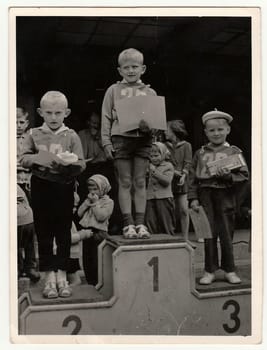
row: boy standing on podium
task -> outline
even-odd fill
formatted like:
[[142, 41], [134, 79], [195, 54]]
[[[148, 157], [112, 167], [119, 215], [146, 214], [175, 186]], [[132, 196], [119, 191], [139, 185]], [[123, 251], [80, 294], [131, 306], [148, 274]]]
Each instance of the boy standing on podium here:
[[204, 130], [209, 142], [196, 152], [193, 158], [193, 163], [190, 170], [189, 183], [190, 181], [188, 198], [190, 202], [190, 206], [193, 210], [198, 211], [201, 204], [207, 215], [211, 228], [213, 238], [205, 239], [205, 273], [198, 283], [206, 285], [211, 284], [216, 278], [215, 271], [219, 269], [217, 242], [217, 236], [219, 235], [221, 247], [221, 268], [225, 273], [225, 278], [229, 283], [234, 284], [242, 283], [235, 271], [235, 267], [232, 241], [233, 237], [235, 221], [236, 201], [236, 185], [240, 183], [248, 180], [248, 169], [246, 165], [240, 167], [232, 170], [225, 166], [218, 167], [215, 175], [210, 175], [207, 165], [207, 163], [220, 160], [235, 154], [241, 154], [241, 150], [235, 146], [230, 146], [226, 141], [227, 136], [230, 132], [230, 124], [233, 119], [231, 115], [220, 111], [215, 110], [207, 113], [202, 116], [202, 121], [204, 125]]
[[[106, 92], [102, 107], [102, 125], [101, 130], [102, 142], [107, 159], [114, 160], [114, 164], [118, 175], [118, 194], [123, 223], [123, 234], [125, 238], [149, 238], [150, 234], [144, 224], [144, 219], [146, 207], [146, 173], [149, 163], [150, 153], [152, 145], [152, 132], [145, 120], [141, 120], [137, 129], [126, 132], [121, 132], [117, 112], [115, 108], [115, 101], [122, 99], [138, 96], [156, 95], [156, 92], [142, 82], [140, 78], [145, 73], [146, 67], [143, 63], [144, 58], [142, 53], [136, 49], [130, 48], [121, 52], [118, 58], [118, 70], [123, 80], [110, 86]], [[135, 212], [133, 216], [132, 203], [133, 201]]]

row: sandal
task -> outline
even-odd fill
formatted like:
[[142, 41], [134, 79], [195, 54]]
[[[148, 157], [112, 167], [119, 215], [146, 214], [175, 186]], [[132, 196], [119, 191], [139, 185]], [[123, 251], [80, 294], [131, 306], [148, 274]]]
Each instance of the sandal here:
[[43, 297], [50, 299], [57, 298], [58, 296], [58, 292], [56, 287], [56, 283], [54, 282], [46, 282], [45, 287], [43, 291]]
[[133, 225], [129, 225], [123, 228], [123, 234], [124, 238], [129, 239], [133, 239], [138, 238], [137, 231], [136, 233], [135, 226]]
[[72, 294], [72, 290], [69, 286], [69, 285], [68, 281], [64, 280], [57, 282], [58, 289], [58, 293], [59, 297], [66, 298], [71, 296]]
[[136, 229], [138, 237], [139, 238], [150, 238], [151, 236], [151, 235], [148, 231], [147, 227], [145, 225], [141, 224], [137, 226], [136, 225]]

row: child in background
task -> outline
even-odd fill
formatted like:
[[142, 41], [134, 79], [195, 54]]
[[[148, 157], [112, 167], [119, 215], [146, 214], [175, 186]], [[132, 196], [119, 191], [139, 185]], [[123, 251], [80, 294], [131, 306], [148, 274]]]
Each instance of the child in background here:
[[[43, 126], [31, 129], [24, 142], [24, 149], [21, 159], [21, 165], [32, 170], [31, 185], [31, 193], [35, 227], [38, 243], [40, 271], [45, 272], [45, 287], [42, 294], [46, 298], [68, 297], [72, 295], [66, 277], [66, 269], [70, 254], [71, 238], [71, 229], [73, 212], [75, 179], [85, 168], [81, 143], [77, 133], [64, 125], [64, 119], [72, 112], [68, 107], [68, 101], [63, 93], [56, 91], [49, 91], [41, 98], [40, 107], [36, 110], [44, 120]], [[56, 254], [53, 254], [53, 241], [55, 237], [57, 247]]]
[[[102, 125], [101, 130], [103, 146], [108, 160], [113, 159], [118, 176], [118, 193], [120, 208], [122, 213], [123, 229], [123, 234], [125, 238], [148, 238], [150, 235], [144, 224], [144, 220], [146, 205], [146, 170], [148, 166], [152, 142], [152, 133], [145, 121], [141, 120], [139, 128], [128, 132], [121, 133], [118, 117], [115, 108], [115, 101], [120, 99], [143, 95], [156, 95], [155, 91], [140, 81], [141, 76], [145, 73], [146, 67], [143, 63], [143, 54], [137, 50], [131, 48], [121, 52], [118, 59], [118, 70], [123, 80], [109, 87], [105, 95], [102, 107]], [[135, 217], [133, 219], [132, 200], [134, 204]]]
[[26, 195], [22, 189], [18, 184], [17, 187], [17, 250], [18, 276], [19, 278], [24, 276], [29, 277], [31, 281], [36, 282], [40, 279], [40, 275], [38, 271], [36, 271], [36, 259], [35, 254], [33, 236], [34, 238], [34, 233], [33, 214]]
[[181, 231], [185, 240], [188, 240], [189, 224], [188, 201], [187, 197], [188, 189], [188, 176], [190, 167], [192, 163], [192, 148], [190, 143], [184, 140], [187, 135], [187, 130], [186, 132], [185, 126], [182, 120], [172, 120], [167, 123], [167, 131], [165, 132], [166, 140], [167, 140], [166, 145], [170, 153], [170, 160], [174, 167], [174, 176], [172, 184], [172, 189], [174, 197], [175, 204], [176, 218], [176, 231], [178, 226], [177, 224], [179, 219], [180, 223]]
[[162, 143], [156, 142], [152, 144], [151, 157], [151, 162], [149, 170], [149, 177], [147, 191], [146, 223], [147, 226], [150, 232], [154, 234], [159, 233], [164, 233], [174, 235], [175, 223], [175, 210], [173, 196], [171, 186], [174, 173], [173, 165], [168, 161], [166, 161], [167, 154], [169, 153], [167, 147]]
[[113, 201], [107, 194], [111, 189], [108, 179], [102, 175], [98, 174], [90, 177], [87, 182], [88, 186], [88, 195], [86, 199], [79, 208], [77, 213], [81, 219], [79, 223], [84, 229], [91, 229], [93, 234], [91, 238], [85, 239], [83, 242], [83, 251], [82, 255], [84, 272], [88, 284], [96, 285], [98, 281], [98, 258], [97, 253], [98, 245], [108, 236], [108, 227], [109, 219], [112, 213], [114, 205]]
[[[81, 284], [81, 280], [78, 271], [81, 270], [79, 259], [81, 255], [80, 242], [84, 240], [85, 239], [89, 238], [93, 235], [92, 230], [88, 229], [83, 229], [78, 231], [74, 221], [72, 222], [71, 233], [71, 243], [70, 256], [67, 271], [67, 279], [69, 283], [71, 286], [75, 286]], [[74, 192], [74, 204], [73, 213], [75, 216], [77, 209], [78, 205], [80, 201], [80, 199], [77, 193], [78, 192]]]
[[30, 169], [24, 168], [21, 166], [20, 161], [21, 154], [23, 153], [23, 146], [24, 140], [26, 136], [26, 131], [29, 125], [28, 114], [24, 107], [17, 107], [16, 112], [17, 117], [16, 121], [17, 141], [17, 182], [26, 194], [28, 199], [30, 200], [30, 181], [31, 173]]
[[221, 249], [221, 269], [225, 271], [225, 278], [229, 283], [234, 284], [242, 283], [235, 271], [235, 267], [232, 241], [234, 232], [236, 204], [236, 185], [248, 180], [248, 170], [246, 165], [231, 171], [226, 167], [219, 167], [215, 176], [211, 176], [207, 167], [208, 162], [219, 160], [234, 154], [241, 154], [241, 150], [234, 146], [230, 146], [226, 141], [227, 136], [231, 131], [229, 123], [233, 120], [232, 115], [216, 110], [207, 113], [202, 116], [202, 121], [204, 125], [204, 130], [209, 142], [196, 152], [193, 158], [193, 163], [190, 172], [189, 198], [190, 202], [190, 206], [193, 210], [198, 211], [199, 205], [202, 205], [207, 215], [212, 230], [213, 238], [209, 239], [205, 239], [205, 273], [198, 283], [207, 285], [212, 283], [216, 278], [215, 272], [219, 268], [217, 242], [217, 237], [219, 234]]

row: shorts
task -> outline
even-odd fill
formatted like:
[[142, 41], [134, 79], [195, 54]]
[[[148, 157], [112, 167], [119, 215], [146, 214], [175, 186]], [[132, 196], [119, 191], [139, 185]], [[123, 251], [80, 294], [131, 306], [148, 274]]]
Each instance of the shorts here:
[[138, 157], [148, 159], [150, 158], [150, 156], [152, 145], [152, 138], [150, 137], [127, 137], [116, 135], [112, 137], [112, 143], [114, 151], [114, 159], [132, 159], [136, 157]]

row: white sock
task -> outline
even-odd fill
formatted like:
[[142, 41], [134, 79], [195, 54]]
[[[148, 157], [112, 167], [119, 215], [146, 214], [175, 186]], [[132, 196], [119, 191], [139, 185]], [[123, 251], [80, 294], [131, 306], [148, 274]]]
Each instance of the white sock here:
[[45, 274], [45, 278], [46, 282], [56, 282], [56, 276], [54, 271], [46, 271]]
[[62, 270], [59, 269], [57, 273], [57, 282], [64, 281], [66, 281], [67, 280], [66, 275], [66, 271]]

